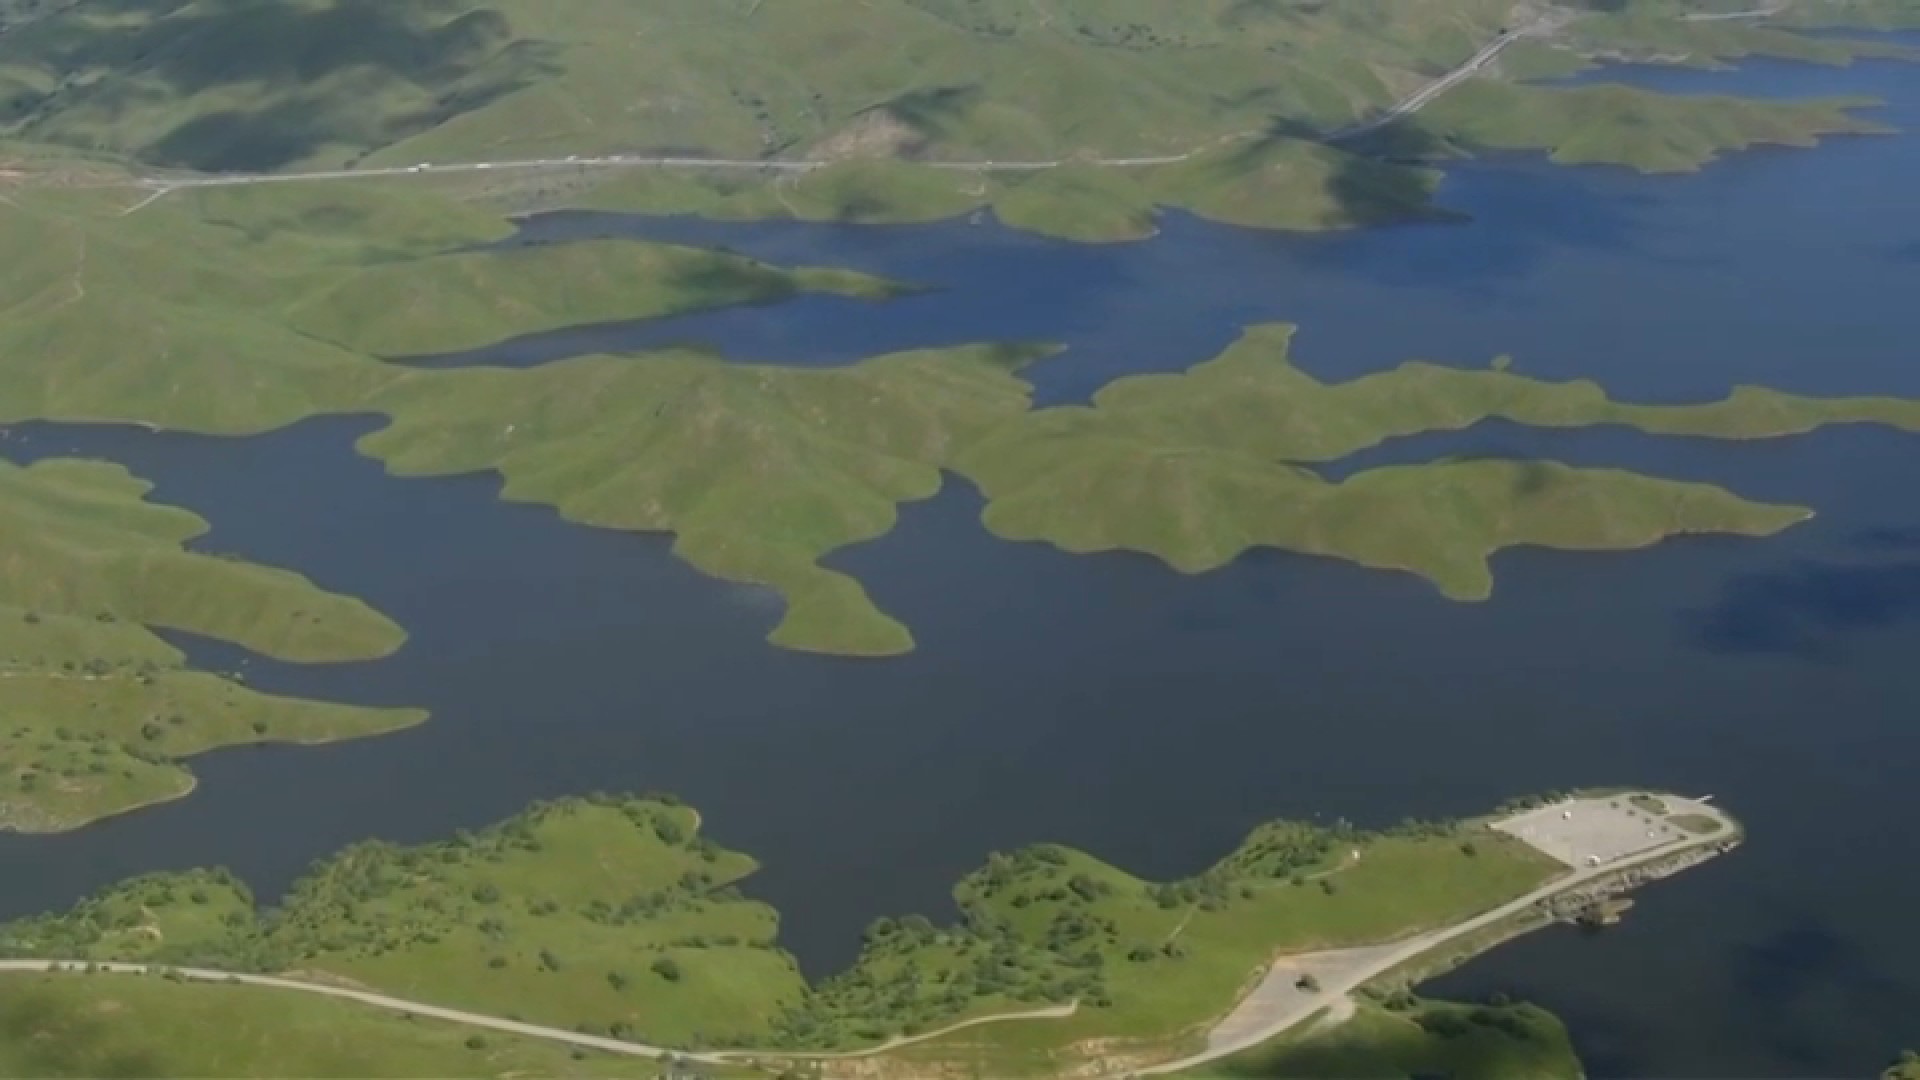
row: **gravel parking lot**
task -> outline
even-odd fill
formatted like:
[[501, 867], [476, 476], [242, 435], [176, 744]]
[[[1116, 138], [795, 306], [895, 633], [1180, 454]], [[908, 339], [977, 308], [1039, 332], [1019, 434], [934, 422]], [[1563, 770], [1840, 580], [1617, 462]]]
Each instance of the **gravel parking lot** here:
[[[1523, 840], [1571, 866], [1603, 865], [1688, 835], [1659, 815], [1648, 814], [1633, 807], [1625, 795], [1616, 797], [1572, 799], [1523, 813], [1496, 823], [1493, 827]], [[1662, 796], [1670, 815], [1700, 813], [1705, 807], [1696, 801]]]

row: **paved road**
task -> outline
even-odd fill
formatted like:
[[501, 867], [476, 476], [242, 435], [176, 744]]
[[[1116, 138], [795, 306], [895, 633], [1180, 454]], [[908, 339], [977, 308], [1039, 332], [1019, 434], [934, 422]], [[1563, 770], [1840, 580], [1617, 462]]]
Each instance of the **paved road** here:
[[[1668, 798], [1671, 813], [1703, 813], [1723, 822], [1723, 830], [1702, 836], [1689, 835], [1595, 867], [1580, 868], [1521, 897], [1467, 921], [1396, 943], [1296, 956], [1274, 963], [1258, 987], [1210, 1033], [1206, 1050], [1191, 1057], [1139, 1070], [1140, 1075], [1173, 1072], [1217, 1060], [1271, 1039], [1344, 998], [1376, 976], [1457, 939], [1486, 928], [1551, 897], [1609, 875], [1693, 848], [1721, 842], [1732, 835], [1732, 822], [1711, 805]], [[589, 1049], [632, 1056], [660, 1057], [672, 1051], [665, 1048], [576, 1032], [397, 998], [377, 993], [274, 976], [165, 965], [100, 962], [91, 966], [112, 974], [142, 974], [161, 967], [191, 981], [245, 985], [321, 995], [385, 1009]], [[757, 1056], [806, 1058], [869, 1056], [968, 1027], [1014, 1019], [1058, 1018], [1074, 1014], [1077, 1006], [1070, 1004], [977, 1018], [918, 1036], [897, 1038], [881, 1046], [842, 1054], [755, 1055], [749, 1052], [712, 1052], [681, 1055], [690, 1059], [715, 1064]], [[77, 960], [0, 960], [0, 972], [80, 972], [90, 962]], [[1321, 991], [1313, 995], [1296, 989], [1293, 981], [1308, 971], [1320, 979]]]
[[[189, 188], [354, 180], [416, 176], [566, 169], [612, 169], [616, 168], [745, 170], [785, 173], [805, 173], [838, 163], [827, 159], [738, 159], [679, 156], [608, 155], [442, 164], [434, 163], [366, 169], [339, 169], [297, 173], [245, 174], [212, 174], [188, 176], [149, 176], [139, 182], [159, 194]], [[1200, 151], [1191, 150], [1181, 154], [1146, 157], [1089, 158], [1039, 160], [927, 161], [915, 163], [933, 169], [970, 172], [1025, 172], [1042, 171], [1076, 163], [1115, 168], [1139, 168], [1179, 164]]]
[[[1077, 1013], [1077, 1002], [978, 1017], [912, 1036], [897, 1036], [875, 1046], [859, 1050], [831, 1053], [732, 1051], [686, 1053], [629, 1041], [592, 1035], [402, 999], [377, 993], [281, 977], [166, 965], [101, 962], [91, 966], [109, 974], [141, 975], [160, 969], [197, 982], [232, 983], [339, 998], [383, 1009], [623, 1055], [657, 1058], [672, 1052], [684, 1058], [712, 1064], [755, 1059], [808, 1060], [872, 1056], [975, 1026], [1014, 1020], [1067, 1018]], [[0, 973], [84, 972], [90, 962], [67, 960], [0, 960]]]
[[[338, 169], [291, 173], [235, 173], [180, 175], [153, 174], [137, 181], [152, 194], [124, 212], [131, 213], [176, 190], [199, 188], [504, 172], [567, 169], [669, 169], [740, 170], [795, 174], [813, 171], [837, 163], [826, 159], [746, 159], [618, 154], [454, 163], [421, 162], [413, 165], [360, 169]], [[1358, 137], [1419, 111], [1465, 79], [1481, 71], [1516, 40], [1551, 29], [1556, 23], [1546, 17], [1526, 27], [1503, 33], [1459, 66], [1371, 120], [1328, 134], [1325, 141], [1336, 142]], [[935, 169], [970, 172], [1038, 172], [1076, 163], [1107, 168], [1150, 168], [1177, 164], [1250, 132], [1213, 141], [1178, 154], [1154, 156], [1068, 158], [1036, 160], [927, 161], [917, 163]]]
[[[100, 963], [93, 966], [114, 974], [142, 974], [160, 967], [193, 981], [216, 983], [236, 982], [251, 986], [294, 991], [344, 999], [384, 1009], [629, 1056], [660, 1057], [670, 1052], [663, 1048], [553, 1028], [395, 998], [381, 994], [279, 977], [160, 965]], [[0, 960], [0, 972], [46, 972], [70, 969], [77, 972], [87, 967], [86, 961]], [[682, 1055], [706, 1061], [707, 1055]]]
[[1525, 27], [1504, 32], [1457, 67], [1373, 119], [1341, 129], [1327, 136], [1328, 143], [1353, 139], [1378, 130], [1419, 111], [1463, 81], [1480, 72], [1508, 47], [1523, 38], [1547, 31], [1555, 24], [1544, 18]]
[[[1542, 901], [1602, 878], [1694, 848], [1725, 842], [1734, 834], [1732, 821], [1708, 804], [1671, 798], [1666, 800], [1674, 814], [1706, 813], [1722, 823], [1722, 830], [1707, 835], [1687, 835], [1595, 867], [1580, 867], [1523, 896], [1466, 921], [1392, 944], [1301, 955], [1274, 965], [1253, 992], [1209, 1033], [1206, 1050], [1186, 1058], [1137, 1070], [1138, 1075], [1164, 1074], [1192, 1068], [1251, 1048], [1284, 1033], [1381, 974], [1461, 938], [1469, 936], [1523, 912]], [[1314, 971], [1322, 986], [1319, 994], [1299, 990], [1292, 984], [1302, 971]], [[1340, 973], [1330, 978], [1319, 973], [1332, 969]]]
[[1742, 11], [1719, 13], [1695, 13], [1682, 16], [1683, 21], [1704, 22], [1769, 18], [1781, 14], [1790, 6], [1792, 0], [1777, 0], [1777, 2], [1764, 7]]

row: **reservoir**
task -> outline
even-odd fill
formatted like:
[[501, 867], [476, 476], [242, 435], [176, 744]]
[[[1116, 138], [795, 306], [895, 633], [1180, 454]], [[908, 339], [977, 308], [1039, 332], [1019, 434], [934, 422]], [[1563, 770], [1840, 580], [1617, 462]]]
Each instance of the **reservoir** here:
[[[876, 915], [951, 912], [946, 890], [993, 849], [1057, 840], [1151, 877], [1195, 873], [1269, 817], [1343, 817], [1365, 824], [1481, 812], [1510, 795], [1584, 785], [1642, 785], [1717, 796], [1752, 832], [1742, 850], [1648, 890], [1622, 926], [1595, 937], [1549, 930], [1505, 947], [1431, 986], [1434, 994], [1522, 993], [1564, 1016], [1594, 1076], [1864, 1076], [1920, 1037], [1920, 830], [1910, 828], [1920, 700], [1920, 504], [1912, 494], [1920, 437], [1861, 427], [1751, 444], [1650, 438], [1616, 428], [1544, 433], [1502, 424], [1388, 444], [1329, 471], [1457, 453], [1520, 455], [1639, 469], [1814, 508], [1814, 520], [1772, 539], [1688, 538], [1638, 553], [1583, 555], [1520, 549], [1497, 558], [1494, 598], [1459, 605], [1415, 578], [1267, 551], [1205, 576], [1183, 578], [1143, 555], [1080, 556], [994, 539], [979, 524], [980, 497], [958, 477], [882, 539], [832, 556], [916, 633], [918, 652], [883, 662], [804, 656], [765, 645], [779, 602], [764, 591], [706, 579], [672, 558], [666, 539], [565, 526], [548, 509], [500, 503], [493, 477], [397, 481], [351, 448], [377, 418], [331, 418], [241, 442], [114, 428], [18, 426], [0, 449], [16, 459], [72, 452], [118, 459], [214, 523], [199, 547], [300, 569], [324, 586], [365, 597], [410, 630], [410, 643], [385, 662], [322, 668], [277, 664], [196, 640], [187, 649], [265, 689], [433, 710], [419, 729], [335, 747], [237, 750], [195, 759], [192, 797], [59, 837], [0, 836], [0, 915], [43, 911], [131, 873], [199, 865], [228, 865], [271, 899], [313, 859], [368, 836], [420, 842], [507, 816], [534, 799], [599, 790], [672, 790], [702, 809], [709, 835], [764, 861], [747, 890], [782, 910], [784, 939], [814, 974], [844, 964]], [[613, 233], [727, 246], [774, 261], [854, 267], [928, 287], [886, 305], [817, 297], [632, 325], [577, 329], [429, 362], [532, 364], [575, 353], [701, 342], [740, 360], [833, 365], [879, 351], [980, 340], [1041, 340], [1068, 347], [1030, 372], [1043, 402], [1077, 401], [1126, 372], [1179, 369], [1210, 357], [1252, 322], [1296, 321], [1301, 366], [1332, 380], [1419, 358], [1477, 366], [1502, 353], [1525, 375], [1596, 378], [1629, 400], [1702, 401], [1744, 381], [1815, 394], [1920, 394], [1920, 136], [1740, 154], [1693, 177], [1649, 177], [1514, 158], [1455, 169], [1442, 200], [1473, 220], [1304, 237], [1243, 231], [1170, 214], [1154, 239], [1109, 247], [1062, 244], [983, 224], [866, 228], [564, 214], [532, 219], [517, 242], [547, 243]], [[1889, 124], [1920, 131], [1920, 69], [1882, 62], [1835, 69], [1758, 62], [1729, 73], [1629, 69], [1608, 74], [1679, 92], [1879, 95]]]

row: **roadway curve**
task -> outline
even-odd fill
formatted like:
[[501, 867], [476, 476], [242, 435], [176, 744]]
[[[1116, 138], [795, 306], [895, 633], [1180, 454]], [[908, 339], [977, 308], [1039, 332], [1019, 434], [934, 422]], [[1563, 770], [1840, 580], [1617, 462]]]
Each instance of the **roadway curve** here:
[[[376, 993], [279, 977], [159, 964], [141, 964], [63, 960], [0, 960], [0, 972], [82, 972], [89, 968], [115, 974], [146, 974], [160, 969], [191, 981], [213, 983], [236, 983], [249, 986], [302, 992], [352, 1001], [378, 1008], [624, 1055], [655, 1058], [677, 1052], [662, 1048], [400, 999]], [[711, 1060], [708, 1055], [686, 1054], [690, 1059]]]
[[[1210, 1031], [1206, 1050], [1188, 1057], [1136, 1070], [1137, 1075], [1163, 1074], [1188, 1069], [1239, 1053], [1283, 1034], [1387, 972], [1457, 940], [1493, 926], [1559, 894], [1689, 850], [1721, 844], [1738, 835], [1737, 827], [1728, 817], [1710, 805], [1689, 800], [1668, 799], [1679, 807], [1676, 813], [1709, 815], [1722, 824], [1719, 830], [1703, 835], [1689, 835], [1595, 867], [1578, 868], [1516, 899], [1463, 922], [1385, 946], [1371, 946], [1295, 956], [1276, 963], [1246, 1000], [1261, 1014], [1250, 1017], [1238, 1006]], [[1330, 967], [1341, 972], [1332, 979], [1322, 976], [1318, 994], [1297, 990], [1292, 984], [1298, 970]]]
[[1462, 64], [1374, 118], [1334, 132], [1326, 137], [1327, 142], [1339, 142], [1359, 137], [1378, 130], [1419, 111], [1462, 82], [1480, 72], [1510, 46], [1523, 38], [1551, 30], [1556, 24], [1548, 18], [1543, 18], [1525, 27], [1503, 32]]
[[90, 968], [97, 972], [138, 976], [161, 970], [195, 982], [234, 984], [307, 993], [346, 1000], [372, 1007], [584, 1048], [631, 1056], [657, 1058], [670, 1054], [710, 1064], [757, 1060], [811, 1060], [856, 1058], [876, 1055], [979, 1025], [1016, 1020], [1065, 1018], [1076, 1014], [1077, 1002], [981, 1016], [913, 1036], [898, 1036], [870, 1048], [840, 1052], [680, 1051], [418, 1002], [367, 991], [282, 977], [160, 964], [66, 960], [0, 960], [0, 973], [84, 973]]
[[[1737, 835], [1737, 826], [1715, 807], [1689, 800], [1668, 799], [1678, 813], [1708, 814], [1723, 826], [1711, 834], [1686, 836], [1599, 866], [1578, 869], [1516, 899], [1463, 922], [1399, 942], [1283, 958], [1271, 967], [1259, 986], [1209, 1033], [1207, 1049], [1190, 1057], [1136, 1070], [1138, 1075], [1160, 1074], [1195, 1067], [1248, 1049], [1288, 1031], [1389, 970], [1520, 913], [1560, 893], [1692, 849], [1725, 842]], [[975, 1026], [1017, 1019], [1062, 1018], [1076, 1013], [1075, 1003], [975, 1018], [916, 1036], [899, 1037], [869, 1049], [837, 1053], [722, 1051], [690, 1053], [407, 1000], [373, 992], [273, 976], [157, 964], [71, 960], [0, 960], [0, 972], [46, 973], [95, 971], [137, 975], [162, 970], [196, 982], [230, 983], [332, 997], [382, 1009], [616, 1054], [656, 1058], [672, 1053], [712, 1065], [756, 1059], [814, 1060], [871, 1056]], [[1321, 992], [1310, 994], [1294, 990], [1292, 980], [1303, 970], [1313, 970], [1321, 980]]]
[[[136, 183], [152, 193], [124, 213], [131, 213], [176, 190], [200, 188], [481, 173], [485, 172], [569, 169], [707, 169], [759, 171], [793, 174], [805, 173], [838, 163], [832, 159], [746, 159], [619, 154], [456, 163], [432, 163], [364, 169], [338, 169], [291, 173], [250, 173], [179, 175], [156, 174], [140, 178]], [[1560, 24], [1549, 16], [1517, 30], [1505, 31], [1457, 67], [1372, 119], [1325, 135], [1328, 143], [1353, 139], [1412, 115], [1466, 79], [1480, 72], [1510, 45], [1523, 38], [1550, 31]], [[1149, 168], [1179, 164], [1221, 144], [1257, 134], [1244, 132], [1217, 139], [1178, 154], [1153, 156], [1070, 158], [1037, 160], [924, 161], [915, 163], [929, 168], [969, 172], [1039, 172], [1074, 163], [1109, 168]]]

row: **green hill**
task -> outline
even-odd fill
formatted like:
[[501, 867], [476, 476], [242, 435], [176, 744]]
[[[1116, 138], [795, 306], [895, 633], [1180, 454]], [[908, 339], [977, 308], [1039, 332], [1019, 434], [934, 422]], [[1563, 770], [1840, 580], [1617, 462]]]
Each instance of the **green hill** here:
[[485, 1077], [518, 1080], [557, 1078], [659, 1077], [660, 1065], [648, 1059], [566, 1048], [550, 1043], [384, 1012], [346, 1002], [233, 985], [178, 982], [158, 977], [0, 974], [0, 1075], [85, 1080], [108, 1078], [216, 1077], [401, 1078]]
[[[273, 908], [260, 908], [244, 885], [220, 870], [154, 875], [121, 883], [63, 912], [0, 925], [0, 955], [282, 973], [559, 1028], [691, 1050], [826, 1051], [870, 1046], [918, 1031], [935, 1036], [873, 1064], [909, 1069], [985, 1068], [992, 1075], [1051, 1075], [1053, 1063], [1106, 1058], [1120, 1044], [1146, 1061], [1174, 1058], [1191, 1046], [1194, 1032], [1224, 1014], [1274, 955], [1393, 940], [1470, 917], [1535, 888], [1566, 868], [1520, 841], [1474, 822], [1405, 824], [1383, 832], [1294, 822], [1265, 823], [1212, 867], [1188, 879], [1152, 883], [1081, 852], [1046, 844], [993, 856], [954, 889], [961, 920], [943, 927], [919, 915], [876, 920], [854, 965], [812, 986], [776, 942], [777, 915], [737, 890], [756, 864], [699, 836], [699, 815], [670, 799], [595, 796], [539, 805], [498, 825], [428, 846], [363, 843], [320, 862]], [[940, 1035], [954, 1021], [1077, 1001], [1072, 1015], [1006, 1022]], [[138, 979], [74, 973], [67, 977], [103, 997]], [[161, 1038], [153, 1049], [176, 1061], [182, 1051]], [[305, 1008], [289, 1006], [288, 1023], [304, 1023]], [[0, 1021], [0, 1063], [12, 1048]]]
[[240, 644], [265, 655], [304, 663], [372, 659], [394, 651], [405, 638], [399, 627], [358, 600], [324, 591], [298, 574], [182, 549], [207, 526], [189, 512], [145, 502], [147, 485], [108, 463], [54, 459], [23, 467], [0, 462], [0, 669], [0, 830], [56, 831], [187, 793], [193, 781], [178, 760], [222, 746], [272, 741], [319, 742], [387, 732], [425, 719], [418, 710], [356, 708], [263, 695], [221, 676], [188, 668], [183, 653], [147, 628], [173, 629]]
[[[1138, 236], [1153, 205], [1177, 206], [1230, 221], [1291, 229], [1353, 225], [1425, 211], [1431, 176], [1311, 141], [1380, 114], [1469, 58], [1520, 17], [1505, 0], [1282, 2], [1103, 0], [646, 0], [157, 0], [118, 6], [14, 2], [0, 10], [0, 135], [179, 169], [265, 171], [652, 152], [751, 160], [776, 156], [859, 163], [820, 177], [675, 174], [486, 178], [485, 190], [538, 188], [569, 203], [861, 220], [925, 220], [990, 205], [1019, 226], [1086, 240]], [[1683, 169], [1756, 142], [1802, 144], [1824, 134], [1873, 130], [1834, 103], [1813, 108], [1751, 100], [1732, 104], [1613, 89], [1550, 90], [1504, 81], [1497, 65], [1396, 131], [1395, 156], [1441, 157], [1481, 147], [1543, 147], [1564, 160]], [[1584, 54], [1683, 52], [1702, 61], [1760, 53], [1838, 63], [1857, 55], [1911, 55], [1881, 42], [1849, 42], [1730, 22], [1688, 22], [1677, 15], [1698, 6], [1640, 0], [1609, 11], [1582, 4], [1553, 13], [1552, 31], [1516, 51], [1515, 74], [1578, 67]], [[1128, 169], [1126, 179], [984, 177], [885, 167], [915, 161], [1075, 161], [1179, 156], [1179, 167]], [[1855, 19], [1870, 24], [1908, 18], [1912, 0], [1884, 0]]]

